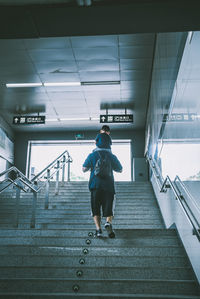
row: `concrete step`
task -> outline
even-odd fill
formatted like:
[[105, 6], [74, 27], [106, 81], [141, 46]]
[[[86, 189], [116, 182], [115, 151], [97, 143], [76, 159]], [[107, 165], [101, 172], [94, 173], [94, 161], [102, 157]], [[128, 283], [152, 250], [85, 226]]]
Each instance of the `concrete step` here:
[[[130, 239], [117, 238], [117, 234], [114, 240], [108, 238], [105, 232], [105, 237], [100, 240], [95, 238], [91, 239], [92, 246], [97, 246], [101, 247], [106, 246], [110, 246], [133, 247], [142, 247], [140, 246], [151, 247], [153, 246], [158, 247], [179, 246], [180, 244], [177, 238], [171, 237], [166, 238], [152, 237], [134, 237]], [[16, 238], [12, 237], [2, 237], [0, 241], [1, 246], [6, 245], [24, 245], [45, 246], [56, 246], [60, 247], [71, 246], [85, 246], [85, 242], [87, 238], [83, 237], [84, 238], [49, 237], [43, 237], [37, 236], [39, 237], [20, 237]]]
[[44, 299], [46, 298], [51, 299], [67, 299], [65, 298], [72, 299], [76, 298], [89, 299], [87, 298], [94, 299], [99, 299], [101, 298], [106, 299], [115, 298], [113, 299], [123, 298], [144, 299], [195, 299], [199, 299], [199, 296], [188, 295], [170, 295], [172, 294], [167, 295], [147, 294], [122, 294], [114, 293], [110, 294], [84, 293], [79, 292], [77, 295], [77, 293], [71, 294], [73, 293], [59, 293], [59, 295], [55, 294], [57, 293], [44, 293], [26, 294], [22, 293], [8, 294], [4, 293], [0, 294], [0, 298], [2, 299], [6, 298], [23, 299], [33, 299], [31, 298]]
[[90, 280], [78, 280], [80, 281], [69, 279], [43, 279], [0, 279], [0, 294], [4, 293], [5, 295], [6, 292], [11, 294], [17, 290], [20, 290], [21, 293], [31, 294], [36, 292], [53, 293], [69, 293], [73, 294], [73, 286], [78, 284], [81, 293], [113, 294], [113, 289], [116, 294], [145, 294], [168, 295], [172, 294], [183, 295], [198, 295], [198, 290], [196, 285], [194, 281], [189, 281], [185, 280], [181, 281], [173, 281], [155, 280], [151, 279], [147, 280], [133, 280], [129, 279], [123, 280], [115, 280], [109, 279], [103, 281], [94, 279]]
[[[39, 224], [41, 223], [36, 223], [35, 228], [38, 229], [44, 230], [45, 229], [55, 229], [59, 230], [76, 229], [82, 229], [82, 228], [90, 230], [94, 230], [94, 225], [91, 221], [91, 224], [60, 224], [54, 223], [56, 224], [47, 223]], [[135, 223], [137, 224], [127, 225], [126, 224], [120, 225], [115, 225], [114, 228], [117, 229], [155, 229], [155, 230], [164, 228], [164, 225], [162, 224], [146, 223], [148, 224], [141, 224]], [[1, 229], [14, 228], [14, 224], [10, 222], [9, 224], [7, 223], [0, 224], [0, 227]], [[26, 229], [30, 228], [30, 223], [19, 223], [18, 228], [21, 229]]]
[[[85, 260], [85, 266], [90, 267], [111, 267], [114, 272], [115, 267], [119, 268], [120, 267], [159, 267], [163, 268], [165, 267], [169, 268], [174, 267], [190, 267], [189, 262], [183, 257], [157, 257], [153, 256], [149, 257], [125, 256], [127, 257], [119, 256], [97, 256], [93, 257], [88, 255]], [[37, 265], [37, 267], [49, 266], [50, 267], [75, 267], [79, 266], [84, 268], [84, 265], [81, 265], [80, 262], [82, 260], [82, 256], [78, 255], [73, 257], [69, 256], [56, 256], [58, 257], [50, 256], [4, 256], [2, 260], [0, 260], [0, 267], [17, 267], [21, 266], [32, 267]]]
[[0, 267], [0, 278], [8, 279], [11, 278], [44, 278], [44, 277], [48, 279], [59, 278], [77, 279], [77, 270], [78, 271], [82, 270], [82, 276], [78, 278], [79, 279], [91, 279], [95, 277], [97, 279], [108, 279], [112, 276], [112, 279], [126, 279], [127, 277], [130, 279], [159, 279], [162, 277], [163, 280], [193, 280], [193, 275], [190, 268], [184, 267], [171, 267], [166, 268], [158, 267], [115, 267], [114, 271], [111, 267], [100, 267], [97, 272], [96, 267], [90, 267], [84, 266], [84, 269], [77, 265], [76, 267], [50, 267], [45, 266], [39, 267], [35, 266], [31, 267]]
[[[79, 230], [73, 229], [63, 230], [49, 229], [51, 230], [24, 229], [4, 229], [0, 230], [0, 237], [34, 237], [69, 237], [73, 236], [75, 238], [83, 237], [84, 238], [88, 237], [88, 233], [90, 233], [90, 231], [82, 228]], [[130, 239], [139, 237], [142, 238], [151, 237], [156, 238], [154, 237], [163, 238], [167, 238], [172, 237], [177, 239], [177, 235], [175, 230], [173, 229], [160, 229], [156, 230], [152, 229], [144, 230], [140, 229], [134, 230], [128, 229], [116, 230], [115, 228], [116, 235], [117, 233], [118, 238], [122, 238], [124, 239], [128, 238]]]
[[[49, 210], [44, 210], [44, 191], [39, 193], [36, 214], [36, 229], [29, 229], [32, 204], [32, 194], [22, 194], [19, 210], [19, 229], [4, 229], [11, 226], [15, 213], [15, 192], [10, 192], [14, 197], [8, 200], [0, 198], [0, 227], [4, 227], [0, 232], [0, 298], [72, 298], [76, 297], [83, 298], [159, 298], [196, 299], [198, 290], [189, 262], [174, 230], [165, 230], [155, 197], [149, 182], [132, 183], [130, 182], [116, 183], [116, 206], [113, 224], [116, 234], [116, 239], [109, 239], [104, 229], [102, 239], [95, 238], [87, 234], [95, 231], [93, 220], [90, 214], [90, 194], [88, 190], [88, 182], [74, 182], [66, 183], [60, 189], [58, 197], [54, 195], [55, 182], [51, 182], [50, 193]], [[73, 288], [74, 284], [79, 286], [78, 292], [74, 292]], [[82, 271], [82, 277], [77, 277], [77, 271]]]
[[[100, 247], [91, 247], [87, 250], [90, 256], [120, 256], [124, 257], [129, 256], [146, 257], [150, 257], [154, 256], [159, 257], [184, 257], [185, 255], [183, 248], [179, 247], [148, 247], [131, 247], [133, 248], [125, 247], [119, 247], [121, 246], [115, 248], [111, 247], [109, 248], [105, 246], [104, 248]], [[45, 247], [45, 246], [41, 247], [16, 245], [8, 246], [7, 245], [3, 246], [1, 244], [0, 249], [0, 255], [2, 259], [4, 255], [5, 256], [64, 256], [71, 256], [71, 257], [83, 254], [83, 250], [81, 246], [79, 247], [61, 247], [49, 246]]]
[[[67, 215], [88, 215], [88, 211], [90, 210], [90, 204], [86, 204], [84, 209], [79, 210], [77, 206], [72, 209], [73, 208], [70, 209], [67, 207], [64, 209], [59, 208], [59, 210], [57, 206], [51, 206], [47, 209], [41, 209], [37, 208], [36, 212], [40, 211], [40, 215], [54, 215], [58, 216]], [[117, 205], [115, 208], [115, 215], [119, 215], [119, 216], [123, 217], [127, 215], [139, 215], [141, 214], [146, 216], [150, 214], [151, 215], [159, 215], [160, 217], [160, 213], [158, 209], [154, 206], [150, 211], [148, 207], [144, 206], [142, 211], [141, 207], [137, 207], [137, 206], [131, 209], [123, 209], [123, 210]], [[2, 214], [2, 218], [5, 214], [13, 214], [15, 211], [14, 207], [9, 207], [11, 208], [5, 208], [1, 210]], [[19, 215], [26, 215], [26, 211], [25, 211], [21, 208], [19, 208]], [[56, 208], [56, 212], [55, 214], [55, 210]]]
[[[58, 226], [68, 229], [69, 228], [82, 228], [80, 227], [86, 228], [88, 224], [90, 228], [91, 226], [89, 225], [93, 224], [92, 220], [88, 218], [87, 220], [81, 221], [80, 221], [76, 219], [67, 219], [63, 218], [63, 219], [59, 218], [55, 219], [42, 219], [41, 217], [38, 221], [36, 217], [36, 223], [37, 225], [41, 225], [46, 224], [51, 225], [52, 228], [56, 228]], [[133, 219], [129, 220], [129, 219], [122, 220], [118, 220], [116, 224], [113, 220], [114, 228], [114, 229], [121, 228], [132, 228], [133, 225], [136, 228], [141, 228], [146, 225], [147, 227], [151, 228], [152, 225], [159, 228], [163, 228], [164, 227], [160, 219], [147, 219], [143, 220], [142, 217], [139, 219]], [[0, 220], [0, 225], [8, 225], [14, 223], [14, 219], [10, 219]], [[19, 219], [19, 224], [21, 225], [26, 224], [30, 224], [30, 219], [25, 220], [27, 219]], [[94, 228], [94, 224], [92, 227]]]

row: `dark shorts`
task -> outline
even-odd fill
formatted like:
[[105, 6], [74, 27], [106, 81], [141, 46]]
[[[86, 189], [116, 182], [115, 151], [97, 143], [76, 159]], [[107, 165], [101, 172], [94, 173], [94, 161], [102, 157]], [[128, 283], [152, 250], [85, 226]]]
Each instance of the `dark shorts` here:
[[103, 190], [92, 190], [91, 193], [91, 204], [92, 216], [101, 216], [101, 208], [102, 206], [103, 216], [104, 217], [113, 216], [113, 206], [114, 194], [110, 192]]

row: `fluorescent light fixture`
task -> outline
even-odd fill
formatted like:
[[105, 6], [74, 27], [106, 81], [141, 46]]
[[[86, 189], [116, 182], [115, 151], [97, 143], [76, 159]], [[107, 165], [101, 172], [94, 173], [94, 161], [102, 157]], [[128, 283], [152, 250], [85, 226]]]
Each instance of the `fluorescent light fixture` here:
[[35, 83], [7, 83], [6, 86], [8, 88], [26, 87], [38, 87], [42, 86], [49, 87], [55, 87], [72, 86], [85, 86], [110, 85], [119, 85], [120, 83], [120, 81], [89, 81], [87, 82], [53, 82]]
[[60, 121], [56, 118], [54, 119], [46, 119], [46, 122], [53, 122]]
[[6, 87], [9, 88], [25, 87], [37, 87], [42, 86], [42, 83], [10, 83], [6, 84]]
[[54, 82], [56, 83], [50, 82], [44, 82], [43, 85], [47, 87], [51, 87], [62, 86], [60, 87], [65, 86], [79, 86], [82, 84], [79, 82]]
[[90, 120], [93, 121], [97, 121], [98, 120], [99, 122], [100, 118], [101, 117], [91, 117]]
[[90, 118], [86, 117], [88, 118], [60, 118], [60, 121], [79, 121], [86, 120], [90, 120]]
[[119, 85], [120, 83], [120, 81], [90, 81], [86, 82], [81, 82], [81, 85], [85, 86], [96, 85]]

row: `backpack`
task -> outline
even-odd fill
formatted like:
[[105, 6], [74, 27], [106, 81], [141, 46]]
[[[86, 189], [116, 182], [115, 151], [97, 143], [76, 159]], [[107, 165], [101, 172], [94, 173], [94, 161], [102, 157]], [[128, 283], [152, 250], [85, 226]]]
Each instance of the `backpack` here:
[[99, 177], [102, 178], [107, 178], [111, 177], [112, 173], [112, 169], [111, 162], [109, 158], [109, 155], [105, 154], [103, 154], [103, 155], [98, 152], [99, 157], [97, 161], [96, 162], [94, 170], [94, 174]]

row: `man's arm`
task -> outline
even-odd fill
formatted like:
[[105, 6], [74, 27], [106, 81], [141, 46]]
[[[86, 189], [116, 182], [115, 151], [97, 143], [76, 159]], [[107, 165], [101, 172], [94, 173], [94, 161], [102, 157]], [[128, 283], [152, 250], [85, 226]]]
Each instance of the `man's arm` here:
[[86, 167], [82, 167], [82, 171], [85, 172], [86, 172], [90, 169]]
[[120, 172], [120, 174], [123, 170], [123, 168], [120, 162], [116, 156], [114, 155], [112, 155], [112, 169], [116, 172]]
[[92, 165], [91, 167], [91, 160], [90, 155], [89, 155], [83, 164], [82, 169], [83, 172], [86, 172], [91, 169]]

